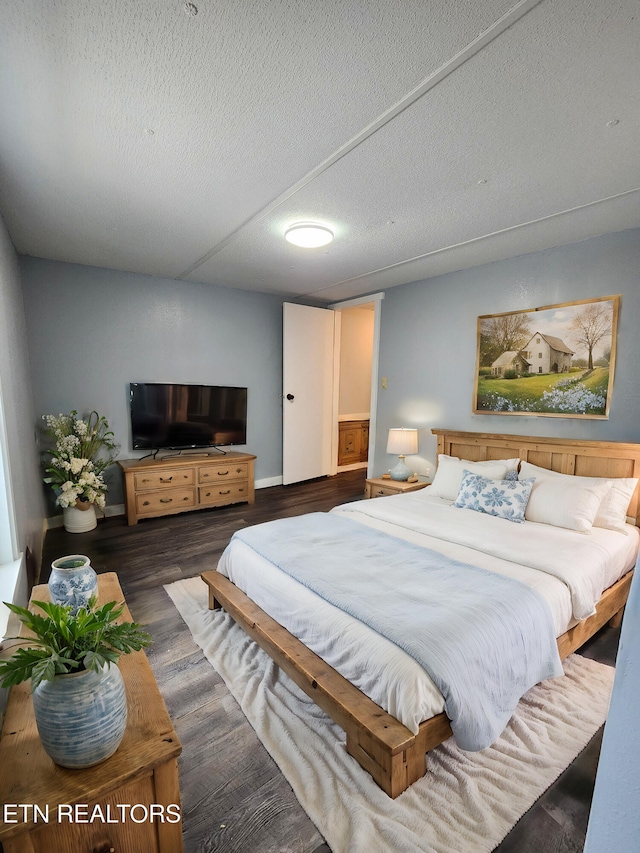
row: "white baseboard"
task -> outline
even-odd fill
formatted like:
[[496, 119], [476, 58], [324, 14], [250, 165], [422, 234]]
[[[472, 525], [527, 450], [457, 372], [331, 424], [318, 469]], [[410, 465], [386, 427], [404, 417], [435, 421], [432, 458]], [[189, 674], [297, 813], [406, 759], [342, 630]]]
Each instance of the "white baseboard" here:
[[279, 485], [282, 485], [283, 479], [281, 474], [280, 476], [258, 480], [255, 483], [255, 488], [258, 489], [266, 488]]
[[104, 517], [108, 517], [121, 515], [125, 515], [125, 506], [126, 505], [122, 504], [112, 505], [107, 505], [103, 512]]

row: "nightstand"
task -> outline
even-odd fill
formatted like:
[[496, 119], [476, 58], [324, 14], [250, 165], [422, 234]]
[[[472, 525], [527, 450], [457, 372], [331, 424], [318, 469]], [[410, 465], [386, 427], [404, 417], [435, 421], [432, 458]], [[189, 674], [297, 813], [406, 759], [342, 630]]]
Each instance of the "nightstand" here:
[[414, 482], [398, 481], [391, 479], [380, 478], [367, 478], [365, 488], [365, 498], [368, 499], [377, 497], [395, 495], [422, 489], [431, 484], [427, 482]]

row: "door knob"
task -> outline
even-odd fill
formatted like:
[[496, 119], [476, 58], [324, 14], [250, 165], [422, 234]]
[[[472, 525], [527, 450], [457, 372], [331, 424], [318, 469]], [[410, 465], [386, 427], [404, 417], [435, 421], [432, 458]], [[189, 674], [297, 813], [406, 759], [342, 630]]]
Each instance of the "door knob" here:
[[289, 393], [289, 394], [286, 395], [286, 399], [290, 401], [293, 401], [294, 399], [294, 395]]

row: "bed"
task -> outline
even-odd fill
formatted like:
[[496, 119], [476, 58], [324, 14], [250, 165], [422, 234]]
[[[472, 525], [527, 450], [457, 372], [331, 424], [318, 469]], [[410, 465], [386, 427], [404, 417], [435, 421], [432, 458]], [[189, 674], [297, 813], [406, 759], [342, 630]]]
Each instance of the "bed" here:
[[[580, 647], [606, 623], [620, 621], [638, 552], [640, 445], [433, 430], [438, 438], [439, 467], [432, 487], [408, 494], [351, 503], [334, 509], [327, 520], [356, 528], [359, 536], [401, 539], [403, 549], [426, 549], [454, 562], [468, 563], [498, 578], [518, 580], [546, 601], [552, 624], [554, 652], [562, 659]], [[396, 797], [426, 772], [426, 753], [452, 735], [452, 723], [445, 712], [445, 699], [432, 678], [408, 653], [335, 605], [321, 600], [316, 592], [280, 570], [276, 563], [247, 542], [233, 538], [215, 571], [204, 573], [211, 608], [222, 606], [273, 659], [345, 731], [347, 750], [390, 797]], [[515, 465], [523, 485], [537, 480], [536, 506], [542, 520], [513, 521], [453, 506], [452, 494], [430, 494], [453, 488], [445, 478], [446, 471], [459, 471], [458, 461], [468, 461], [462, 468], [481, 471], [483, 477], [503, 479]], [[576, 527], [556, 527], [572, 494], [583, 495], [586, 489], [606, 520], [604, 527], [580, 519]], [[615, 493], [627, 505], [621, 523], [608, 524], [604, 497]], [[395, 561], [391, 559], [388, 571], [374, 570], [383, 588], [393, 589]], [[557, 506], [539, 503], [542, 494], [562, 500]], [[547, 551], [555, 556], [547, 567]]]

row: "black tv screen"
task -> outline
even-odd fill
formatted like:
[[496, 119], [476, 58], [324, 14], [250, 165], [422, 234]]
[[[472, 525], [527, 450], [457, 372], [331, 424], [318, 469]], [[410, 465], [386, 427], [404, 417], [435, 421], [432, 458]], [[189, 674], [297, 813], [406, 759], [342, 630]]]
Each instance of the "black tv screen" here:
[[133, 449], [181, 449], [211, 446], [246, 444], [247, 388], [237, 387], [155, 383], [130, 383], [130, 409]]

